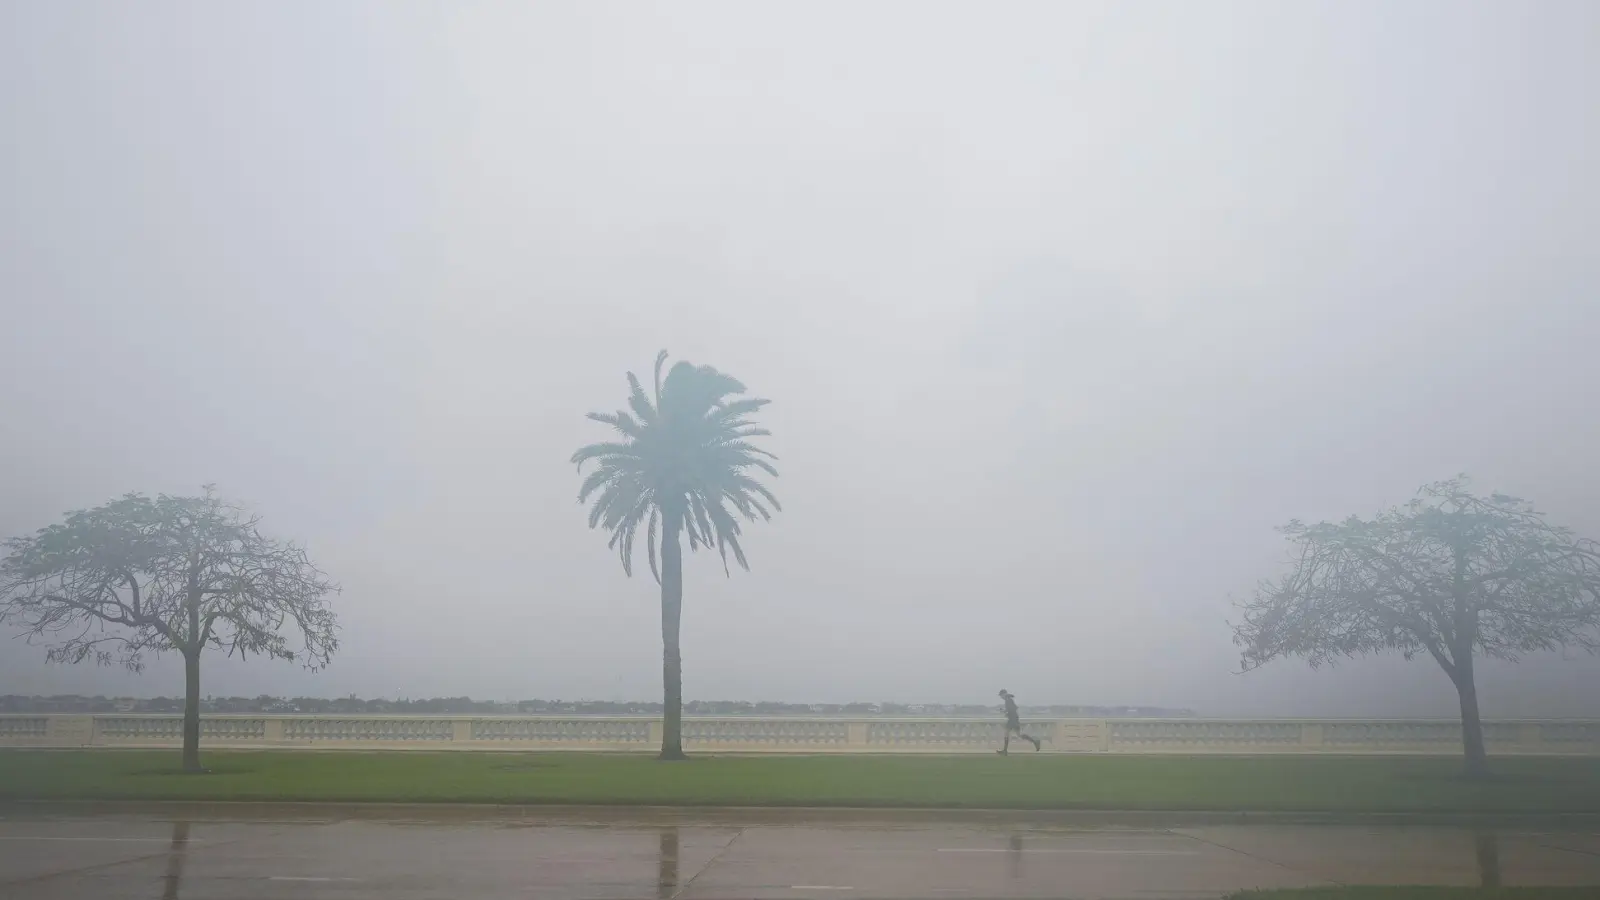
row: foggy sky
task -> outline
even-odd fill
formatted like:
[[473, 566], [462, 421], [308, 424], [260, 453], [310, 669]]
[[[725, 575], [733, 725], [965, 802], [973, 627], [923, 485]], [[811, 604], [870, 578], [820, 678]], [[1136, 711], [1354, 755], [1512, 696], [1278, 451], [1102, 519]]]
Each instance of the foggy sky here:
[[[649, 575], [627, 579], [577, 504], [571, 450], [605, 434], [582, 414], [623, 404], [626, 369], [645, 371], [658, 348], [729, 371], [766, 398], [785, 511], [745, 540], [754, 571], [729, 577], [703, 554], [686, 567], [685, 695], [705, 699], [988, 701], [1002, 685], [1028, 703], [1147, 703], [1225, 714], [1452, 714], [1453, 689], [1432, 664], [1370, 659], [1315, 673], [1291, 660], [1239, 677], [1228, 604], [1282, 562], [1278, 523], [1373, 512], [1456, 472], [1536, 501], [1558, 521], [1600, 538], [1598, 283], [1600, 7], [1590, 3], [898, 4], [61, 3], [0, 4], [0, 367], [0, 533], [21, 534], [129, 490], [193, 492], [204, 482], [254, 507], [340, 581], [344, 648], [327, 672], [211, 657], [207, 693], [640, 699], [660, 696], [659, 611]], [[1485, 715], [1600, 714], [1600, 663], [1586, 658], [1483, 669]], [[0, 692], [180, 693], [175, 659], [143, 673], [44, 666], [43, 649], [0, 643]]]

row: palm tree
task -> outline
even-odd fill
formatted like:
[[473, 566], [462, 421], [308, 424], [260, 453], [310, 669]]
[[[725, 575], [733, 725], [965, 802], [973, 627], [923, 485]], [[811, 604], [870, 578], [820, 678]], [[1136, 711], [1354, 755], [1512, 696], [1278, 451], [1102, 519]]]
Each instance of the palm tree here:
[[752, 444], [752, 439], [771, 434], [749, 418], [770, 401], [742, 396], [746, 388], [738, 380], [711, 367], [678, 361], [662, 380], [667, 353], [663, 350], [655, 360], [653, 401], [632, 372], [628, 373], [630, 411], [589, 414], [589, 418], [614, 427], [622, 440], [590, 444], [571, 457], [580, 469], [591, 460], [597, 466], [583, 481], [577, 498], [581, 504], [593, 497], [588, 526], [610, 532], [609, 546], [618, 551], [625, 574], [631, 576], [634, 539], [641, 523], [645, 523], [648, 564], [660, 588], [664, 666], [664, 730], [661, 760], [684, 759], [681, 737], [681, 663], [679, 636], [682, 601], [682, 538], [686, 537], [691, 550], [715, 547], [726, 573], [729, 551], [744, 570], [749, 568], [740, 540], [740, 518], [769, 520], [782, 506], [757, 477], [761, 472], [775, 477], [774, 455]]

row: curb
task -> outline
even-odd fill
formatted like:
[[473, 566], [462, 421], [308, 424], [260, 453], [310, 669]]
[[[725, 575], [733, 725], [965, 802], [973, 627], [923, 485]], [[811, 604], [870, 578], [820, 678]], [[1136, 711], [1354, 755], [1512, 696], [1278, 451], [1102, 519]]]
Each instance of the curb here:
[[59, 800], [0, 800], [0, 815], [18, 814], [48, 818], [125, 817], [227, 821], [270, 820], [408, 822], [525, 822], [531, 824], [671, 825], [754, 824], [912, 825], [947, 823], [1033, 824], [1078, 827], [1152, 829], [1214, 825], [1296, 825], [1505, 827], [1570, 829], [1600, 827], [1600, 813], [1274, 811], [914, 808], [566, 805], [443, 803]]

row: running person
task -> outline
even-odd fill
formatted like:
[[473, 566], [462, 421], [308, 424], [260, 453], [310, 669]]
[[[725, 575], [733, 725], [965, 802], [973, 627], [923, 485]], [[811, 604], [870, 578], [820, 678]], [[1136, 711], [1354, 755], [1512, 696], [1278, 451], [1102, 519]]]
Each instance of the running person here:
[[1019, 717], [1019, 713], [1014, 696], [1005, 689], [1000, 689], [999, 696], [1003, 699], [1006, 722], [1003, 738], [1003, 748], [996, 752], [1002, 755], [1008, 755], [1011, 737], [1014, 733], [1019, 737], [1030, 742], [1034, 745], [1036, 752], [1041, 749], [1041, 742], [1023, 732]]

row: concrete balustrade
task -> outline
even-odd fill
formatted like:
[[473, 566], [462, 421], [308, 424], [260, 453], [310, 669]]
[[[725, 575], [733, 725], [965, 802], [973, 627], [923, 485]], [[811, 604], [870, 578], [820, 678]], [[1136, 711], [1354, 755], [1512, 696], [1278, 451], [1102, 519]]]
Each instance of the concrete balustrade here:
[[[546, 750], [648, 752], [662, 741], [660, 719], [623, 717], [210, 715], [202, 717], [202, 745], [208, 748], [341, 750]], [[1047, 753], [1202, 754], [1459, 754], [1460, 724], [1449, 720], [1363, 720], [1063, 719], [1025, 722], [1025, 731], [1040, 739]], [[990, 753], [1000, 745], [1002, 724], [997, 720], [909, 718], [794, 718], [728, 717], [684, 719], [684, 746], [703, 752], [768, 753]], [[182, 717], [172, 715], [110, 714], [0, 714], [0, 748], [179, 748]], [[1488, 750], [1495, 755], [1600, 755], [1600, 720], [1526, 720], [1484, 722]]]

